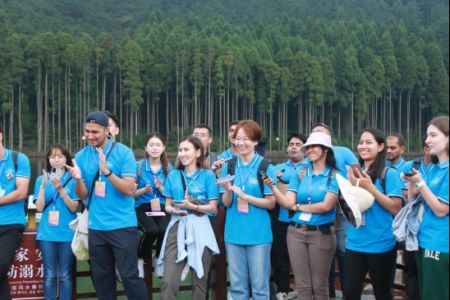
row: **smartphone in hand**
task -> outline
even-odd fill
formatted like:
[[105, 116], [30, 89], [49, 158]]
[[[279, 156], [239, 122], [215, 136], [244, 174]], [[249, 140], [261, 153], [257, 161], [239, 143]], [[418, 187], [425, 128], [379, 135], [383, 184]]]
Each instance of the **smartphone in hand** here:
[[353, 163], [352, 165], [351, 163], [351, 168], [353, 172], [353, 174], [357, 177], [358, 177], [357, 172], [358, 170], [361, 174], [362, 173], [362, 169], [360, 164], [358, 163]]

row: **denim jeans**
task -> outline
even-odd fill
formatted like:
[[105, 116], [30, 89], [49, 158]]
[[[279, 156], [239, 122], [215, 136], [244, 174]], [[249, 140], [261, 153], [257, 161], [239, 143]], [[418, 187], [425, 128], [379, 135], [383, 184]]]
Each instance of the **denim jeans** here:
[[73, 255], [70, 242], [57, 242], [39, 241], [40, 247], [42, 253], [44, 269], [44, 291], [45, 299], [48, 300], [56, 299], [57, 295], [57, 284], [59, 279], [59, 300], [68, 300], [72, 299], [72, 270], [74, 262], [74, 255]]
[[227, 255], [229, 267], [230, 283], [231, 286], [230, 291], [231, 298], [234, 300], [248, 300], [250, 297], [249, 287], [251, 287], [252, 295], [253, 300], [270, 300], [270, 291], [269, 284], [271, 268], [270, 261], [271, 244], [251, 245], [242, 245], [226, 244]]

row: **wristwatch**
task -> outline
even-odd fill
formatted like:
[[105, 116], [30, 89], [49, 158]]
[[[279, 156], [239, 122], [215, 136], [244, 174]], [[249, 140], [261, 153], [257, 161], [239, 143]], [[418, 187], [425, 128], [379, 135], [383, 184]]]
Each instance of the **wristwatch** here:
[[106, 176], [104, 177], [108, 177], [112, 175], [112, 171], [110, 169], [108, 174], [103, 174]]

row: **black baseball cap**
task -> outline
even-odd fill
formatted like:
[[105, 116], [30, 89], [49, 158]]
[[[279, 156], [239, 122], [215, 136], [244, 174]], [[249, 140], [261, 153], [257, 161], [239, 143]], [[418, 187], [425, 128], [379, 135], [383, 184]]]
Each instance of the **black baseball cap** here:
[[93, 111], [95, 112], [91, 112], [87, 117], [85, 123], [92, 123], [97, 124], [102, 126], [107, 127], [109, 126], [109, 122], [108, 117], [106, 113], [101, 111]]

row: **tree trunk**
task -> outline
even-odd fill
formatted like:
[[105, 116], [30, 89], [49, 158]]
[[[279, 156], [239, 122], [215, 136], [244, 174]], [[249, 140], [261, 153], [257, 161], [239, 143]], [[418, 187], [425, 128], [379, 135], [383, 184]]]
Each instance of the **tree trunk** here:
[[11, 95], [10, 99], [11, 103], [11, 107], [9, 117], [9, 145], [10, 149], [14, 149], [14, 113], [15, 95], [14, 87], [15, 86], [11, 87]]
[[18, 123], [19, 139], [19, 143], [18, 145], [19, 151], [22, 151], [23, 143], [23, 133], [22, 114], [22, 102], [23, 96], [22, 87], [22, 83], [19, 83], [18, 92]]

